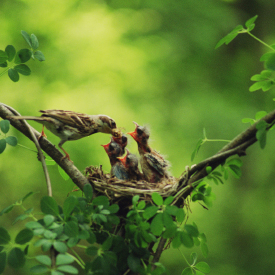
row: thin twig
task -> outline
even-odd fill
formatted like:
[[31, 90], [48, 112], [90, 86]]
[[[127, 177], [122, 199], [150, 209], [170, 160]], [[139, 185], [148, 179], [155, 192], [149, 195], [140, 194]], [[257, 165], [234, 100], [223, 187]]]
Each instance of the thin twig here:
[[[45, 152], [64, 170], [69, 176], [76, 185], [77, 185], [82, 191], [85, 184], [89, 184], [89, 182], [87, 178], [74, 166], [72, 162], [67, 159], [62, 160], [63, 155], [62, 155], [58, 149], [56, 149], [54, 145], [45, 138], [43, 136], [39, 141], [40, 146], [44, 152]], [[11, 125], [21, 132], [22, 133], [31, 140], [33, 140], [31, 135], [26, 125], [21, 121], [14, 120], [10, 120]], [[0, 115], [3, 119], [7, 119], [8, 116], [12, 116], [13, 112], [6, 107], [5, 104], [0, 104]], [[41, 134], [30, 126], [37, 139], [40, 135]]]
[[[35, 144], [38, 151], [39, 158], [41, 161], [42, 165], [46, 180], [48, 195], [48, 196], [52, 196], [52, 190], [51, 183], [48, 171], [45, 160], [45, 158], [42, 151], [37, 138], [35, 135], [33, 130], [30, 126], [26, 121], [27, 120], [22, 120], [23, 123], [28, 129], [32, 139]], [[21, 116], [21, 114], [11, 107], [5, 104], [1, 103], [0, 104], [1, 105], [2, 105], [5, 107], [14, 114], [18, 116]]]

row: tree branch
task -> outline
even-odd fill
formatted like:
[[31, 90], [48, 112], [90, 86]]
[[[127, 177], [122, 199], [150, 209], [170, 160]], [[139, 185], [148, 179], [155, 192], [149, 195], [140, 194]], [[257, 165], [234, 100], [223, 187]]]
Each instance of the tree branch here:
[[[66, 159], [61, 160], [63, 156], [58, 149], [56, 149], [54, 145], [42, 136], [39, 141], [40, 147], [64, 170], [78, 187], [82, 190], [85, 184], [90, 184], [87, 178], [74, 166], [72, 162]], [[22, 133], [31, 140], [33, 141], [32, 137], [24, 121], [19, 120], [15, 120], [9, 119], [12, 126]], [[0, 103], [0, 115], [3, 119], [7, 119], [8, 116], [12, 116], [15, 114], [4, 104]], [[34, 129], [29, 125], [37, 139], [40, 135], [40, 133]]]
[[185, 198], [191, 193], [194, 188], [192, 185], [195, 182], [207, 176], [206, 167], [211, 166], [213, 170], [221, 164], [229, 157], [238, 154], [236, 155], [242, 156], [246, 155], [245, 150], [257, 141], [256, 135], [257, 129], [256, 127], [259, 122], [263, 120], [271, 125], [266, 129], [269, 130], [274, 123], [275, 117], [275, 110], [274, 110], [268, 114], [264, 117], [249, 127], [248, 129], [241, 133], [236, 137], [229, 143], [222, 148], [218, 153], [211, 157], [203, 161], [192, 167], [190, 171], [180, 178], [179, 183], [180, 188], [184, 189], [181, 193], [181, 197]]

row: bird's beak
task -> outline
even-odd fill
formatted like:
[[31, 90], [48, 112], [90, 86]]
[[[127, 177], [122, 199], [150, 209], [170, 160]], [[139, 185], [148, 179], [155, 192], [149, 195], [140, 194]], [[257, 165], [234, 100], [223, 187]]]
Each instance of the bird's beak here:
[[127, 155], [129, 154], [127, 154], [123, 157], [117, 157], [117, 159], [119, 159], [126, 168], [126, 163]]
[[105, 150], [108, 155], [109, 149], [108, 151], [109, 147], [109, 144], [111, 143], [109, 143], [105, 145], [101, 145]]
[[139, 143], [139, 139], [138, 139], [136, 131], [132, 131], [134, 132], [128, 132], [127, 134], [131, 135], [137, 143], [138, 141]]

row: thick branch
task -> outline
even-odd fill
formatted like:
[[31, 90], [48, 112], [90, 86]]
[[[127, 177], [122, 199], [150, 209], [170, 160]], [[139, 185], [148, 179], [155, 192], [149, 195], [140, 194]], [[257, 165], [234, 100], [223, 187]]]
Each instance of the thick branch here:
[[[61, 161], [61, 160], [63, 156], [58, 149], [56, 149], [54, 145], [46, 139], [43, 136], [39, 141], [40, 147], [64, 170], [78, 187], [82, 190], [84, 185], [89, 183], [89, 182], [85, 176], [74, 166], [72, 162], [66, 159], [65, 159]], [[10, 120], [11, 125], [21, 132], [22, 133], [31, 140], [33, 141], [29, 131], [22, 121], [18, 120], [14, 120]], [[8, 116], [12, 116], [14, 115], [5, 105], [0, 103], [0, 115], [3, 119], [7, 119]], [[41, 135], [39, 132], [32, 128], [34, 133], [37, 138]]]

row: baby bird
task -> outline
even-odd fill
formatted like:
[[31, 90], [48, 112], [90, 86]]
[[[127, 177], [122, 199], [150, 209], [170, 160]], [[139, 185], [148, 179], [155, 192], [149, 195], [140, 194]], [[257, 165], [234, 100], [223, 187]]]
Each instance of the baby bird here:
[[108, 116], [104, 115], [89, 115], [81, 113], [77, 113], [72, 111], [58, 110], [41, 110], [42, 115], [40, 117], [30, 116], [10, 116], [9, 118], [13, 119], [22, 120], [22, 119], [29, 120], [33, 120], [43, 124], [41, 136], [46, 136], [44, 132], [44, 126], [55, 135], [59, 137], [61, 140], [58, 145], [61, 150], [66, 154], [62, 159], [67, 158], [70, 160], [69, 154], [64, 150], [62, 146], [66, 141], [71, 140], [76, 140], [93, 134], [99, 132], [106, 133], [115, 134], [116, 124], [114, 120]]
[[102, 145], [104, 148], [109, 157], [111, 166], [111, 176], [114, 176], [122, 180], [128, 180], [129, 178], [129, 176], [125, 167], [122, 163], [118, 158], [119, 155], [121, 155], [121, 147], [115, 142], [112, 141], [105, 145]]
[[123, 156], [125, 153], [125, 148], [127, 145], [128, 139], [126, 135], [124, 134], [123, 134], [118, 137], [112, 136], [111, 138], [111, 142], [113, 141], [117, 143], [121, 148], [121, 155], [119, 156]]
[[166, 178], [169, 178], [169, 174], [167, 170], [168, 164], [160, 154], [154, 150], [151, 149], [148, 144], [148, 140], [150, 135], [148, 128], [144, 126], [140, 126], [135, 122], [136, 127], [135, 131], [129, 133], [134, 139], [138, 145], [138, 149], [140, 156], [140, 161], [142, 170], [145, 178], [148, 182], [155, 183], [159, 182]]
[[137, 156], [131, 153], [126, 149], [127, 153], [124, 157], [120, 157], [118, 158], [122, 163], [126, 169], [130, 180], [137, 180], [137, 181], [142, 179], [142, 175], [138, 167], [138, 160]]

